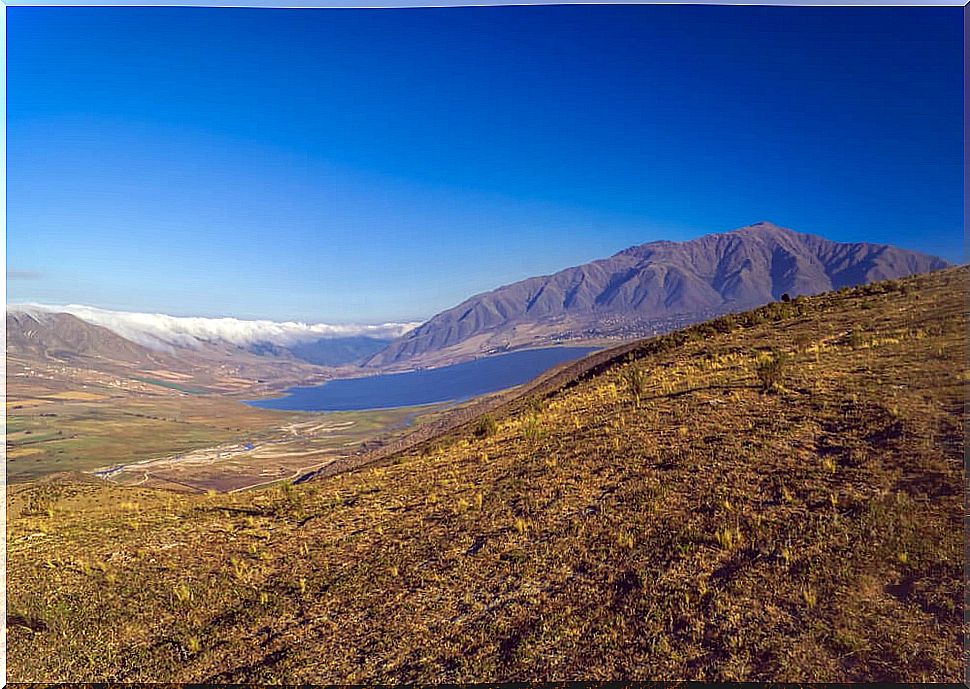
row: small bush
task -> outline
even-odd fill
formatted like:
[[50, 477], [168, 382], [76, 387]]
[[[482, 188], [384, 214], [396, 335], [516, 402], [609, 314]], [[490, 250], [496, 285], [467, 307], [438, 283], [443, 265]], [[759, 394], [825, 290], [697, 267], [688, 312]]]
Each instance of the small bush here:
[[624, 370], [623, 378], [624, 383], [636, 405], [639, 406], [642, 398], [646, 393], [647, 385], [647, 374], [640, 366], [631, 365]]
[[774, 302], [762, 307], [761, 311], [763, 311], [766, 320], [770, 320], [775, 322], [791, 318], [796, 314], [796, 310], [791, 303], [789, 298], [789, 301]]
[[755, 326], [760, 325], [766, 322], [765, 313], [763, 309], [759, 309], [754, 311], [747, 315], [746, 319], [749, 326]]
[[173, 587], [173, 593], [176, 600], [180, 603], [187, 603], [192, 597], [191, 592], [188, 587], [184, 582], [181, 582], [174, 586]]
[[635, 543], [633, 535], [626, 531], [622, 531], [616, 535], [616, 542], [621, 548], [630, 549], [634, 547]]
[[802, 588], [801, 595], [802, 593], [802, 598], [806, 605], [810, 608], [814, 608], [817, 604], [817, 592], [812, 588], [807, 586]]
[[736, 316], [732, 314], [728, 314], [715, 320], [713, 324], [715, 329], [720, 333], [731, 333], [738, 325]]
[[538, 415], [532, 414], [525, 419], [522, 425], [523, 435], [525, 439], [535, 443], [542, 435], [541, 421]]
[[474, 435], [479, 438], [485, 438], [493, 436], [498, 431], [498, 425], [495, 419], [490, 414], [486, 414], [480, 418], [475, 428]]
[[867, 339], [863, 331], [859, 330], [852, 330], [847, 337], [847, 344], [853, 349], [858, 349], [864, 347], [867, 342]]
[[286, 481], [279, 486], [278, 498], [274, 505], [270, 508], [273, 514], [278, 517], [293, 516], [299, 517], [303, 515], [304, 495], [298, 488], [288, 481]]
[[737, 527], [731, 528], [727, 527], [718, 530], [715, 535], [715, 539], [720, 547], [726, 550], [734, 550], [741, 546], [742, 538], [740, 531]]
[[770, 354], [763, 354], [758, 357], [755, 368], [756, 373], [764, 391], [770, 391], [778, 388], [783, 377], [787, 363], [787, 355], [774, 348]]
[[51, 491], [44, 489], [36, 489], [29, 493], [21, 513], [24, 516], [53, 516], [53, 508], [57, 498], [57, 495]]
[[796, 349], [799, 353], [805, 353], [813, 342], [813, 338], [811, 333], [803, 332], [801, 333], [797, 333], [794, 337], [794, 342]]

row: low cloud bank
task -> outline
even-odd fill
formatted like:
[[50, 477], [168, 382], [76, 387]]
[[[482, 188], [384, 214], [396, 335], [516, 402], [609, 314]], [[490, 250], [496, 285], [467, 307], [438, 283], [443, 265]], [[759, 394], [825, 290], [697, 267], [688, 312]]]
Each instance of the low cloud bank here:
[[206, 343], [223, 342], [243, 347], [266, 343], [285, 347], [318, 340], [344, 337], [365, 336], [389, 340], [397, 337], [416, 327], [419, 323], [352, 324], [338, 325], [321, 323], [277, 322], [266, 320], [244, 320], [233, 318], [178, 317], [169, 315], [106, 310], [90, 306], [72, 305], [58, 306], [39, 304], [8, 305], [8, 311], [24, 311], [34, 313], [68, 313], [87, 322], [104, 327], [127, 339], [154, 349], [167, 351], [174, 347], [199, 347]]

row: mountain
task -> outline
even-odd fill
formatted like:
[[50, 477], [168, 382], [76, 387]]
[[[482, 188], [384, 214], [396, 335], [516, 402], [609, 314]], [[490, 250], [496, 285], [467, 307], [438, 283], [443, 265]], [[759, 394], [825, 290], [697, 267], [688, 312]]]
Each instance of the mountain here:
[[950, 264], [939, 258], [886, 245], [834, 242], [815, 235], [798, 233], [764, 221], [726, 233], [712, 234], [687, 242], [656, 241], [627, 249], [608, 258], [570, 268], [548, 276], [530, 278], [473, 297], [441, 313], [395, 341], [367, 361], [368, 366], [388, 367], [438, 364], [500, 350], [555, 342], [564, 339], [644, 336], [728, 312], [739, 311], [778, 299], [783, 295], [812, 295], [833, 289], [940, 269]]
[[324, 366], [340, 366], [362, 361], [382, 350], [388, 345], [388, 339], [362, 335], [321, 339], [313, 341], [300, 343], [289, 346], [290, 353], [297, 358], [312, 364]]
[[[286, 347], [260, 349], [257, 342], [250, 346], [220, 338], [191, 337], [183, 333], [172, 333], [167, 341], [117, 325], [112, 320], [100, 325], [73, 314], [38, 305], [12, 305], [7, 307], [6, 324], [7, 368], [23, 392], [35, 393], [53, 381], [68, 387], [106, 380], [142, 380], [146, 377], [180, 381], [191, 389], [228, 392], [276, 390], [293, 384], [331, 378], [335, 369], [321, 367], [293, 353]], [[330, 360], [347, 359], [353, 352], [353, 345], [338, 342]], [[323, 346], [309, 353], [317, 360], [322, 359], [330, 341], [325, 339]], [[312, 347], [315, 339], [305, 343], [296, 342], [292, 346]], [[358, 345], [371, 354], [377, 345]]]
[[13, 307], [8, 309], [6, 316], [6, 340], [8, 357], [20, 355], [74, 362], [99, 360], [125, 363], [137, 366], [147, 366], [156, 364], [167, 357], [118, 335], [107, 328], [89, 323], [71, 314]]
[[245, 359], [254, 357], [331, 367], [337, 367], [356, 363], [384, 348], [388, 342], [413, 328], [418, 323], [387, 323], [374, 325], [283, 322], [229, 318], [180, 317], [163, 314], [116, 311], [81, 305], [52, 306], [38, 303], [8, 306], [8, 337], [35, 352], [58, 352], [61, 358], [79, 355], [97, 345], [103, 358], [132, 362], [144, 361], [148, 353], [168, 354], [174, 359], [190, 361], [217, 358]]

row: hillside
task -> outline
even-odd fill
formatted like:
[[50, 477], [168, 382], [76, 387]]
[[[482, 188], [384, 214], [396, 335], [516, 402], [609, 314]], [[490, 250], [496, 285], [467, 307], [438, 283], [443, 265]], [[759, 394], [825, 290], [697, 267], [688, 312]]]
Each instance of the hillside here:
[[[338, 374], [339, 368], [315, 365], [285, 350], [280, 352], [261, 352], [255, 347], [243, 347], [216, 341], [181, 347], [167, 346], [163, 348], [142, 343], [125, 335], [72, 314], [25, 306], [8, 306], [6, 315], [7, 373], [16, 383], [14, 399], [41, 393], [53, 384], [69, 390], [103, 381], [104, 377], [129, 387], [147, 377], [174, 380], [188, 388], [199, 391], [251, 394], [282, 389], [296, 383], [331, 378]], [[326, 355], [320, 350], [313, 353], [318, 359]], [[336, 345], [342, 350], [347, 349], [346, 342]]]
[[435, 365], [499, 350], [578, 338], [625, 337], [662, 332], [728, 312], [745, 310], [780, 298], [782, 294], [810, 295], [844, 287], [940, 269], [949, 265], [942, 259], [885, 245], [835, 242], [762, 222], [722, 234], [711, 234], [686, 242], [657, 241], [629, 248], [611, 257], [566, 269], [549, 276], [531, 278], [475, 296], [437, 315], [369, 359], [368, 366]]
[[35, 361], [53, 361], [104, 371], [135, 367], [143, 370], [158, 368], [192, 374], [201, 384], [214, 370], [247, 378], [277, 381], [310, 376], [332, 376], [360, 373], [356, 365], [384, 347], [417, 323], [391, 323], [368, 325], [284, 322], [230, 318], [179, 317], [164, 314], [115, 311], [80, 305], [54, 306], [39, 304], [15, 304], [7, 306], [6, 322], [8, 347], [13, 354]]
[[242, 494], [195, 496], [61, 479], [12, 488], [8, 501], [8, 672], [10, 681], [121, 681], [349, 683], [552, 680], [960, 681], [963, 665], [962, 525], [968, 271], [965, 267], [775, 304], [597, 354], [477, 420], [351, 471], [291, 486]]
[[79, 361], [95, 367], [104, 360], [144, 367], [163, 365], [173, 366], [171, 358], [126, 339], [103, 327], [86, 322], [70, 314], [24, 309], [8, 309], [6, 316], [6, 341], [8, 354], [65, 361]]

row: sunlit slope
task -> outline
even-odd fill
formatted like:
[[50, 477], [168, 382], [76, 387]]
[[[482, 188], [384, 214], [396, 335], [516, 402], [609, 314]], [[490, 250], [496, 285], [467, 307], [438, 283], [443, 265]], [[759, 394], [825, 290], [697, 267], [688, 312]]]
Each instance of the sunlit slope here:
[[[310, 482], [287, 490], [231, 495], [185, 496], [138, 489], [59, 482], [19, 489], [10, 498], [8, 544], [8, 659], [10, 680], [163, 680], [217, 682], [359, 682], [608, 679], [677, 679], [958, 681], [961, 677], [963, 449], [968, 270], [963, 268], [781, 304], [641, 343], [632, 353], [633, 362], [602, 366], [540, 399], [512, 402], [507, 411], [387, 460], [387, 465]], [[643, 371], [636, 400], [633, 371]]]

